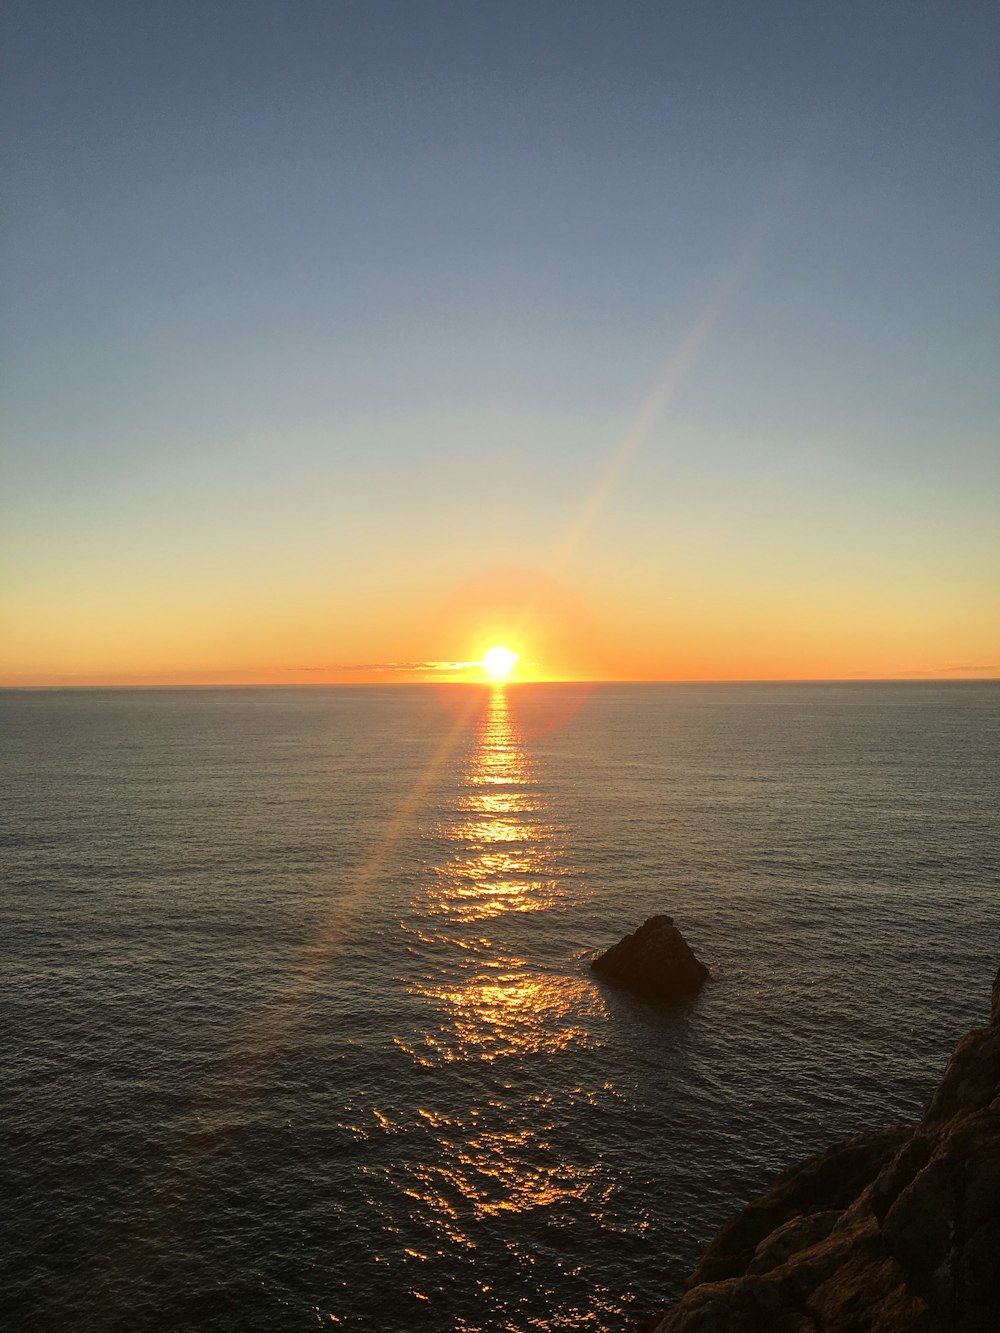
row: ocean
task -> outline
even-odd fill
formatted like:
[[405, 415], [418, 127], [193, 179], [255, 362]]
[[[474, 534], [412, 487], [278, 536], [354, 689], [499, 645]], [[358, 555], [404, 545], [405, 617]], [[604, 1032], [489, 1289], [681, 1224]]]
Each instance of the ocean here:
[[[617, 1329], [674, 1298], [716, 1227], [787, 1164], [852, 1132], [916, 1118], [957, 1038], [985, 1020], [998, 960], [997, 807], [1000, 785], [1000, 686], [993, 682], [11, 691], [1, 693], [3, 1130], [0, 1326], [13, 1330], [416, 1330]], [[657, 912], [670, 913], [713, 976], [694, 1000], [658, 1008], [597, 981], [588, 959]]]

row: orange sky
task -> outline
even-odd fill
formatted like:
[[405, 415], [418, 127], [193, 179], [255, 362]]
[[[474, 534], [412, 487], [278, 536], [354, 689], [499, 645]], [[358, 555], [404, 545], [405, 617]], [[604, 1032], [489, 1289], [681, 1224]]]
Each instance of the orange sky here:
[[760, 595], [703, 588], [693, 597], [681, 586], [663, 591], [652, 615], [648, 591], [634, 586], [615, 593], [601, 588], [588, 600], [546, 576], [501, 570], [458, 585], [447, 597], [359, 599], [317, 596], [317, 603], [283, 605], [235, 595], [229, 603], [199, 594], [170, 600], [85, 596], [81, 589], [55, 610], [50, 604], [20, 607], [14, 634], [6, 637], [4, 685], [338, 683], [484, 679], [477, 664], [491, 644], [504, 644], [521, 655], [511, 679], [679, 680], [939, 677], [944, 679], [1000, 676], [996, 636], [975, 605], [956, 600], [929, 618], [916, 588], [909, 599], [874, 588], [816, 588], [800, 600], [765, 590]]

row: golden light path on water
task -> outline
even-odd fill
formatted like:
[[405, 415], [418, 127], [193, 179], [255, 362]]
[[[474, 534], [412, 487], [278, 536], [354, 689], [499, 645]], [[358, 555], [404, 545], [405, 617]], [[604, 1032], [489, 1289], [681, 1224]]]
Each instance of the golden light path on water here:
[[593, 987], [582, 979], [531, 974], [526, 959], [498, 950], [490, 937], [489, 926], [508, 914], [542, 913], [558, 906], [567, 894], [561, 883], [566, 873], [556, 828], [550, 823], [527, 757], [513, 722], [507, 692], [502, 686], [493, 688], [457, 804], [459, 817], [440, 830], [454, 850], [445, 862], [433, 867], [432, 881], [416, 905], [427, 924], [417, 934], [424, 942], [449, 943], [461, 954], [479, 954], [478, 963], [461, 967], [458, 977], [414, 982], [414, 989], [446, 1020], [426, 1036], [426, 1041], [443, 1059], [492, 1059], [509, 1050], [557, 1049], [589, 1037], [573, 1017], [595, 1001]]
[[[397, 1206], [436, 1240], [433, 1250], [457, 1247], [473, 1261], [484, 1223], [493, 1231], [504, 1217], [519, 1221], [506, 1244], [515, 1263], [529, 1271], [535, 1261], [522, 1224], [527, 1216], [555, 1218], [562, 1207], [584, 1208], [599, 1226], [610, 1187], [593, 1155], [575, 1164], [548, 1142], [562, 1109], [555, 1094], [534, 1084], [514, 1087], [519, 1058], [595, 1047], [594, 1028], [605, 1015], [601, 995], [585, 975], [564, 967], [548, 972], [510, 948], [511, 939], [542, 925], [533, 918], [559, 910], [580, 889], [562, 855], [560, 830], [551, 823], [513, 717], [507, 692], [501, 685], [492, 691], [450, 816], [437, 827], [447, 854], [428, 864], [427, 882], [403, 927], [413, 968], [404, 981], [424, 1016], [420, 1026], [394, 1040], [419, 1070], [469, 1071], [445, 1106], [424, 1106], [419, 1111], [430, 1146], [383, 1174], [397, 1192]], [[566, 1324], [555, 1311], [550, 1327], [578, 1327], [599, 1318], [603, 1294], [592, 1290], [590, 1310], [577, 1310]], [[375, 1109], [384, 1133], [408, 1135], [408, 1127]], [[419, 1263], [429, 1256], [415, 1250], [413, 1296], [420, 1301]], [[573, 1092], [581, 1101], [593, 1100], [597, 1090], [580, 1087]], [[391, 1206], [383, 1219], [388, 1230], [398, 1221]], [[521, 1327], [505, 1321], [498, 1307], [496, 1327]]]

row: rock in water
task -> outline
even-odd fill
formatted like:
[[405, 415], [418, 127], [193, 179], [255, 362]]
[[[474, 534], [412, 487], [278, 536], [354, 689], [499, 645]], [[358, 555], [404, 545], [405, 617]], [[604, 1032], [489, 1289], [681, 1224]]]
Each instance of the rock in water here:
[[658, 915], [648, 918], [642, 926], [593, 960], [590, 967], [609, 980], [647, 998], [673, 1000], [694, 993], [709, 975], [709, 969], [697, 959], [670, 915]]

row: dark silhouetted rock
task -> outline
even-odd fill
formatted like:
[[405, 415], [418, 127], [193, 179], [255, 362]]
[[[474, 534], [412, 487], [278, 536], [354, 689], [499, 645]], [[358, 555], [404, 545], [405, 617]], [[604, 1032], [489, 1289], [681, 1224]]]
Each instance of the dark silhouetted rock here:
[[922, 1333], [991, 1333], [1000, 1328], [1000, 975], [998, 971], [990, 1026], [968, 1035], [956, 1049], [922, 1120], [915, 1127], [858, 1135], [784, 1173], [768, 1193], [748, 1204], [712, 1241], [680, 1302], [663, 1316], [637, 1325], [650, 1333]]
[[607, 979], [638, 994], [651, 999], [675, 1000], [697, 991], [709, 974], [709, 969], [697, 959], [670, 916], [658, 915], [647, 919], [642, 926], [592, 961], [592, 968]]
[[747, 1272], [763, 1244], [794, 1221], [804, 1221], [816, 1214], [826, 1216], [833, 1210], [837, 1219], [894, 1156], [913, 1131], [909, 1128], [900, 1127], [858, 1134], [785, 1171], [766, 1194], [750, 1202], [731, 1221], [725, 1224], [704, 1252], [700, 1264], [687, 1284], [688, 1288], [707, 1282], [715, 1282]]

